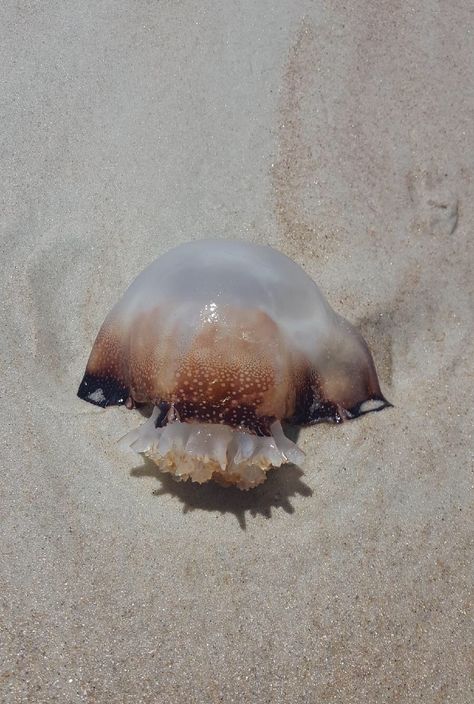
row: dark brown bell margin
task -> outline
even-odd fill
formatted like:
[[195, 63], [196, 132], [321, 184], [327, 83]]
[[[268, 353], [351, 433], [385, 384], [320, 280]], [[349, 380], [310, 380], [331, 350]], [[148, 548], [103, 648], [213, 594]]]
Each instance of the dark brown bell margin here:
[[123, 384], [113, 377], [94, 375], [86, 373], [83, 378], [77, 393], [78, 397], [90, 403], [104, 408], [110, 406], [124, 404], [129, 396], [129, 391]]
[[241, 429], [258, 436], [270, 436], [271, 432], [270, 428], [272, 424], [276, 419], [269, 416], [258, 416], [255, 407], [251, 405], [241, 404], [235, 407], [227, 408], [220, 403], [185, 401], [177, 401], [173, 405], [181, 421], [197, 421], [203, 423], [209, 423], [224, 424], [232, 428]]
[[286, 420], [293, 425], [307, 426], [323, 422], [340, 423], [349, 419], [354, 419], [371, 412], [379, 411], [393, 406], [382, 394], [376, 393], [348, 408], [323, 397], [318, 383], [315, 379], [313, 383], [305, 384], [299, 392], [297, 406], [294, 415]]

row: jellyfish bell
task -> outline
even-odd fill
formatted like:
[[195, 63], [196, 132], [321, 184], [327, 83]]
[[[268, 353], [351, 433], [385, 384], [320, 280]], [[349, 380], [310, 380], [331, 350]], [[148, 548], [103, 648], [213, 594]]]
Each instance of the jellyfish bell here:
[[205, 240], [181, 245], [155, 260], [135, 280], [108, 315], [94, 343], [78, 393], [80, 398], [102, 407], [124, 404], [131, 409], [136, 403], [151, 403], [154, 409], [149, 420], [126, 435], [120, 443], [151, 458], [165, 472], [201, 483], [211, 479], [246, 490], [261, 483], [270, 467], [302, 462], [303, 452], [283, 433], [282, 422], [308, 426], [323, 421], [340, 422], [390, 405], [382, 395], [371, 353], [359, 332], [331, 309], [315, 283], [296, 263], [270, 247], [237, 241]]

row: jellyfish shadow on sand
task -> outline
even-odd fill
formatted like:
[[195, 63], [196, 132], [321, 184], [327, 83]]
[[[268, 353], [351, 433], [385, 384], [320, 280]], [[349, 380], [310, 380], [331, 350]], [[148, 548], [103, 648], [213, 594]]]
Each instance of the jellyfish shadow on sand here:
[[272, 517], [272, 509], [282, 508], [288, 515], [295, 512], [289, 498], [299, 496], [310, 497], [314, 491], [301, 480], [303, 473], [296, 465], [287, 464], [269, 471], [266, 481], [255, 488], [243, 491], [234, 487], [222, 487], [212, 481], [201, 485], [190, 481], [176, 481], [171, 475], [162, 473], [152, 461], [145, 457], [144, 465], [131, 470], [130, 475], [136, 477], [155, 477], [162, 485], [152, 493], [157, 496], [170, 495], [179, 499], [183, 505], [183, 513], [199, 510], [224, 513], [234, 513], [242, 529], [246, 530], [246, 512], [253, 516], [261, 515], [268, 519]]
[[[134, 477], [155, 477], [162, 485], [153, 492], [155, 496], [170, 495], [178, 499], [183, 505], [183, 514], [197, 510], [234, 514], [243, 530], [246, 530], [246, 514], [253, 516], [261, 515], [268, 519], [272, 518], [272, 509], [282, 509], [290, 515], [295, 511], [290, 499], [298, 496], [309, 497], [313, 494], [312, 489], [302, 481], [303, 471], [294, 464], [286, 464], [269, 471], [265, 482], [255, 488], [244, 491], [234, 487], [222, 487], [212, 481], [202, 484], [189, 481], [176, 481], [171, 475], [162, 473], [150, 459], [144, 457], [144, 464], [131, 470], [130, 474]], [[286, 427], [286, 433], [293, 440], [298, 433], [297, 429]]]

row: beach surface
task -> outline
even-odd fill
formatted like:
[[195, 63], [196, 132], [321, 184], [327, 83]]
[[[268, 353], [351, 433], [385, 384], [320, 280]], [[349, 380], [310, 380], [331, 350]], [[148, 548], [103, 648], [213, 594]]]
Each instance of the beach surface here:
[[[402, 2], [368, 0], [223, 2], [102, 0], [27, 2], [5, 0], [0, 10], [1, 134], [1, 344], [2, 398], [0, 700], [6, 704], [217, 704], [396, 704], [469, 704], [472, 700], [473, 411], [474, 11], [471, 0]], [[250, 492], [176, 483], [116, 446], [118, 439], [144, 419], [135, 410], [94, 408], [75, 397], [95, 335], [110, 308], [144, 266], [176, 244], [205, 237], [237, 238], [271, 245], [293, 258], [315, 279], [333, 307], [361, 330], [372, 348], [383, 390], [395, 407], [338, 426], [322, 425], [300, 431], [299, 444], [307, 455], [300, 468], [289, 466], [273, 471], [264, 486]]]

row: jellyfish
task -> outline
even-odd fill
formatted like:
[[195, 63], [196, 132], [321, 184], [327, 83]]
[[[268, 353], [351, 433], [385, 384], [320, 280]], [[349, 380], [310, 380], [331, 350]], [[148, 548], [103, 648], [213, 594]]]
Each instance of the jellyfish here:
[[359, 331], [332, 309], [313, 280], [292, 260], [271, 247], [235, 240], [202, 240], [183, 244], [160, 256], [135, 279], [106, 318], [96, 337], [78, 393], [79, 398], [102, 407], [124, 404], [129, 410], [141, 405], [153, 406], [149, 419], [123, 437], [120, 444], [146, 456], [178, 480], [190, 480], [201, 483], [213, 480], [223, 485], [249, 489], [263, 483], [269, 469], [289, 463], [300, 464], [305, 455], [283, 430], [289, 425], [308, 426], [324, 421], [338, 423], [390, 406], [382, 393], [371, 353]]

